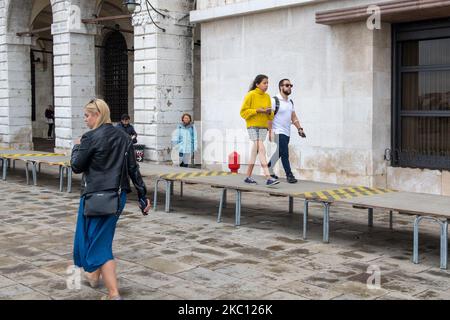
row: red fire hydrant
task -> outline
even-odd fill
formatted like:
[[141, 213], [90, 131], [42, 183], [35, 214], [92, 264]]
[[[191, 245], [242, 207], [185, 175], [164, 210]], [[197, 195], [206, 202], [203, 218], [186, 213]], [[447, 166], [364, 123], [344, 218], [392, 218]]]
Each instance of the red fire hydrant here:
[[240, 155], [235, 151], [231, 153], [230, 153], [228, 157], [228, 166], [232, 173], [238, 173], [238, 171], [240, 167]]

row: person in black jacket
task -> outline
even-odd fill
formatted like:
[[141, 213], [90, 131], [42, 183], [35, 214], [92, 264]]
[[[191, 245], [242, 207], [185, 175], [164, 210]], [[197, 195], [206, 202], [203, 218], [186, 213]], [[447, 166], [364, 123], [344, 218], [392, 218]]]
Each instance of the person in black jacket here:
[[137, 142], [137, 134], [134, 128], [130, 123], [130, 116], [127, 114], [123, 114], [121, 118], [121, 122], [117, 124], [117, 128], [121, 129], [122, 130], [128, 134], [131, 138], [133, 142], [133, 144], [136, 144]]
[[[84, 269], [86, 278], [92, 287], [98, 286], [98, 282], [101, 275], [109, 293], [106, 299], [118, 300], [122, 299], [119, 294], [116, 273], [116, 266], [112, 252], [112, 243], [119, 215], [112, 215], [93, 217], [84, 215], [84, 198], [87, 193], [110, 190], [118, 190], [122, 187], [120, 210], [121, 213], [126, 203], [126, 194], [131, 192], [129, 180], [130, 177], [137, 191], [140, 202], [147, 204], [145, 208], [141, 207], [143, 214], [148, 214], [151, 205], [146, 196], [147, 191], [137, 164], [131, 138], [124, 132], [114, 127], [111, 123], [109, 108], [105, 101], [98, 99], [93, 99], [84, 107], [84, 117], [86, 125], [92, 130], [84, 134], [81, 139], [76, 141], [72, 152], [71, 163], [73, 172], [79, 174], [83, 172], [81, 197], [74, 242], [74, 262], [76, 266]], [[126, 174], [121, 174], [126, 159]]]
[[48, 107], [45, 111], [45, 115], [46, 121], [48, 125], [48, 138], [46, 139], [51, 140], [52, 138], [54, 125], [54, 121], [55, 119], [53, 105], [48, 105]]

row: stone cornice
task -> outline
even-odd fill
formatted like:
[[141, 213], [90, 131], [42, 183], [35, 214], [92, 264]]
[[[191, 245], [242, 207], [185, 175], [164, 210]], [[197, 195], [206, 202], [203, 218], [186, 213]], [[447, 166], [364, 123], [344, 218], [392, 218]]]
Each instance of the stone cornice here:
[[251, 1], [240, 2], [206, 9], [191, 11], [190, 16], [190, 21], [193, 23], [199, 23], [214, 20], [245, 15], [259, 13], [291, 7], [308, 5], [323, 2], [337, 1], [335, 0], [249, 0]]
[[[394, 1], [379, 3], [374, 3], [380, 10], [382, 21], [391, 23], [398, 22], [403, 22], [436, 18], [446, 17], [450, 16], [450, 0], [398, 0]], [[329, 25], [367, 20], [373, 14], [367, 12], [369, 5], [363, 6], [355, 6], [342, 9], [330, 10], [318, 12], [316, 14], [316, 23]]]

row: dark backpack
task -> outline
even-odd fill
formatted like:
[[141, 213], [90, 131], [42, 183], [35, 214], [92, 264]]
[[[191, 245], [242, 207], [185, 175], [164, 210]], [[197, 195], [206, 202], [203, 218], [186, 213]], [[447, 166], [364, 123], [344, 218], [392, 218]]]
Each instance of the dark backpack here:
[[[280, 101], [278, 97], [276, 96], [272, 97], [274, 98], [276, 106], [275, 108], [274, 115], [276, 115], [278, 113], [280, 105]], [[294, 103], [292, 99], [289, 99], [290, 103], [291, 102], [293, 107], [294, 107]]]

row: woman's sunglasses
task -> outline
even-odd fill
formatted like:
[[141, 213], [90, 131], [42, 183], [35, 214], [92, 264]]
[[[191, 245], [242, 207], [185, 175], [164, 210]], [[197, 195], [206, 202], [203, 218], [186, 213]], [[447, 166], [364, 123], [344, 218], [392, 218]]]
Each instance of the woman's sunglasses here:
[[98, 106], [96, 102], [97, 99], [93, 99], [89, 101], [89, 104], [94, 104], [96, 107], [98, 112], [101, 113]]

